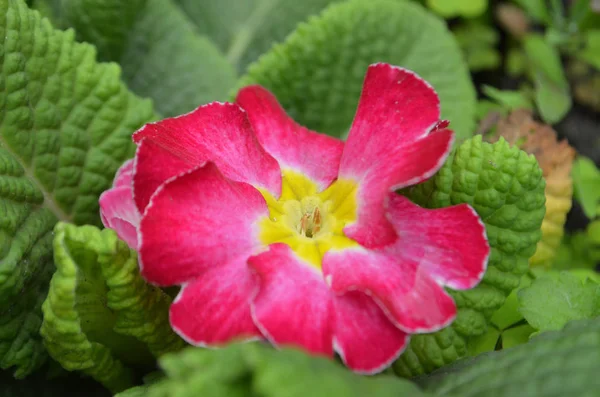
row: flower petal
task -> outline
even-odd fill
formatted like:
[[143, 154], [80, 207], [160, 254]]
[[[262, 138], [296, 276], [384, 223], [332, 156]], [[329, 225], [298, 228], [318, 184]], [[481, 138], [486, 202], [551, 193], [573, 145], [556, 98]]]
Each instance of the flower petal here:
[[183, 283], [198, 276], [209, 268], [223, 266], [240, 257], [247, 258], [259, 244], [256, 223], [258, 219], [268, 216], [268, 210], [264, 199], [257, 189], [245, 183], [232, 181], [223, 176], [214, 163], [207, 164], [172, 179], [162, 185], [153, 196], [140, 223], [139, 233], [141, 274], [149, 281], [161, 285], [170, 285]]
[[344, 144], [341, 140], [311, 131], [299, 125], [287, 115], [273, 94], [261, 86], [248, 86], [239, 91], [236, 101], [246, 112], [258, 139], [261, 144], [271, 155], [277, 159], [282, 169], [289, 168], [305, 174], [318, 183], [321, 189], [326, 188], [337, 176], [341, 156]]
[[189, 163], [166, 150], [151, 140], [144, 139], [138, 143], [136, 152], [133, 176], [133, 193], [134, 201], [139, 212], [143, 214], [152, 196], [161, 184], [170, 178], [193, 168]]
[[277, 345], [292, 345], [299, 346], [313, 353], [329, 356], [333, 355], [332, 336], [333, 316], [331, 294], [321, 275], [309, 265], [296, 258], [289, 246], [282, 244], [272, 244], [267, 251], [248, 259], [249, 266], [256, 271], [260, 280], [258, 293], [252, 303], [252, 312], [255, 322], [268, 340]]
[[[187, 114], [146, 125], [134, 134], [133, 139], [137, 144], [143, 140], [149, 140], [156, 144], [156, 147], [166, 152], [162, 157], [172, 157], [180, 160], [177, 171], [169, 169], [171, 177], [208, 161], [214, 162], [225, 176], [235, 181], [246, 182], [258, 187], [263, 187], [278, 197], [281, 187], [281, 173], [277, 163], [260, 145], [255, 137], [249, 122], [243, 110], [235, 104], [217, 102], [202, 106]], [[151, 162], [153, 166], [147, 170], [143, 164], [136, 164], [136, 175], [157, 172], [157, 167]], [[137, 186], [134, 194], [138, 195]], [[136, 178], [135, 185], [139, 184]]]
[[130, 159], [123, 163], [117, 172], [114, 179], [113, 183], [113, 187], [126, 186], [131, 187], [133, 177], [134, 159]]
[[135, 250], [138, 250], [137, 231], [140, 221], [140, 215], [133, 201], [131, 186], [127, 185], [122, 185], [108, 190], [102, 193], [99, 199], [100, 213], [102, 221], [105, 227], [112, 229], [117, 233], [118, 237], [126, 242], [129, 247]]
[[253, 339], [261, 337], [260, 332], [253, 322], [250, 311], [250, 300], [256, 289], [256, 281], [246, 266], [245, 259], [241, 259], [226, 266], [212, 268], [201, 275], [189, 284], [184, 285], [170, 309], [170, 321], [173, 329], [189, 343], [198, 346], [221, 344], [236, 340]]
[[453, 132], [444, 128], [448, 123], [440, 123], [439, 99], [432, 87], [415, 74], [407, 70], [385, 64], [377, 64], [369, 67], [364, 81], [363, 90], [355, 118], [346, 143], [340, 164], [339, 178], [353, 180], [359, 184], [358, 199], [358, 220], [344, 230], [347, 235], [367, 247], [383, 246], [392, 242], [395, 237], [394, 230], [385, 218], [387, 192], [423, 181], [435, 173], [443, 164], [451, 148], [453, 140]]
[[409, 342], [409, 336], [394, 326], [377, 304], [369, 296], [354, 290], [334, 299], [334, 306], [336, 315], [334, 335], [334, 345], [335, 349], [348, 367], [359, 373], [372, 374], [382, 371], [390, 365], [403, 351]]
[[340, 178], [347, 178], [358, 182], [357, 203], [357, 218], [356, 222], [346, 227], [344, 233], [364, 246], [371, 248], [392, 243], [396, 239], [396, 234], [386, 215], [388, 194], [392, 191], [421, 182], [430, 177], [442, 166], [449, 153], [452, 145], [453, 135], [450, 130], [441, 130], [433, 133], [409, 145], [394, 147], [390, 146], [388, 151], [380, 154], [365, 173], [359, 176], [355, 174], [351, 177], [340, 174]]
[[473, 208], [466, 204], [432, 210], [422, 208], [412, 202], [406, 197], [393, 193], [390, 196], [389, 212], [391, 221], [399, 237], [395, 250], [405, 257], [419, 258], [419, 266], [424, 268], [426, 273], [440, 284], [459, 290], [472, 288], [480, 282], [485, 272], [490, 252], [490, 248], [487, 240], [485, 227], [480, 218]]
[[410, 258], [394, 252], [378, 251], [372, 251], [361, 248], [355, 248], [327, 253], [323, 263], [323, 272], [330, 281], [331, 288], [334, 292], [343, 293], [354, 290], [358, 290], [367, 293], [372, 296], [396, 325], [405, 332], [411, 333], [436, 331], [448, 325], [454, 320], [456, 313], [456, 307], [451, 297], [437, 284], [428, 275], [425, 268], [419, 266], [419, 258]]

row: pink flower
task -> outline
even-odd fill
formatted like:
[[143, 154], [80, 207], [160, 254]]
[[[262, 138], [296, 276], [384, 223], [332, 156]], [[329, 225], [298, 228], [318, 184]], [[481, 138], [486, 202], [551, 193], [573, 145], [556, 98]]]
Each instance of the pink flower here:
[[[318, 355], [332, 356], [336, 351], [350, 368], [361, 373], [374, 373], [387, 367], [405, 349], [410, 334], [435, 331], [450, 324], [456, 316], [456, 305], [443, 288], [468, 289], [478, 284], [485, 270], [489, 252], [484, 226], [474, 210], [466, 204], [437, 210], [422, 209], [394, 191], [426, 180], [440, 168], [450, 151], [454, 135], [440, 119], [439, 100], [433, 88], [415, 74], [387, 64], [375, 64], [368, 69], [355, 119], [346, 142], [310, 131], [289, 118], [271, 93], [258, 85], [241, 89], [235, 104], [210, 103], [182, 116], [146, 125], [133, 135], [138, 146], [134, 163], [126, 163], [117, 176], [114, 188], [104, 193], [100, 201], [105, 226], [113, 228], [132, 246], [139, 249], [141, 273], [150, 282], [162, 286], [179, 285], [183, 287], [170, 309], [171, 326], [191, 344], [215, 346], [232, 341], [265, 338], [276, 345], [294, 345]], [[131, 177], [132, 191], [120, 182]], [[137, 228], [137, 242], [132, 231]]]

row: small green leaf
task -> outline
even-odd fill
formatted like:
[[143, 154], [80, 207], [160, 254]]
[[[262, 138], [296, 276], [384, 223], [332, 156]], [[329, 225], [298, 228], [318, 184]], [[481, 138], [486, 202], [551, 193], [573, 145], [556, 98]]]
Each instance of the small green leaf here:
[[546, 276], [539, 277], [528, 287], [519, 292], [520, 311], [531, 326], [540, 331], [557, 330], [562, 328], [567, 322], [578, 319], [593, 318], [600, 315], [600, 285], [590, 280], [583, 282], [577, 277], [567, 272], [562, 272], [558, 279]]
[[527, 58], [530, 64], [530, 69], [529, 73], [535, 85], [535, 98], [538, 109], [543, 120], [550, 124], [553, 124], [561, 120], [571, 108], [572, 104], [569, 85], [564, 73], [558, 50], [551, 45], [541, 36], [537, 34], [530, 34], [523, 39], [523, 47]]
[[525, 344], [497, 352], [486, 353], [471, 359], [461, 361], [441, 369], [428, 377], [419, 379], [419, 383], [436, 396], [445, 397], [511, 397], [520, 396], [535, 397], [562, 396], [595, 397], [600, 387], [600, 382], [597, 370], [600, 366], [600, 318], [589, 320], [581, 320], [570, 323], [561, 331], [547, 332]]
[[533, 105], [527, 95], [521, 91], [501, 90], [491, 86], [483, 85], [482, 89], [484, 94], [495, 101], [508, 111], [519, 109], [532, 109]]
[[502, 138], [494, 144], [483, 142], [480, 135], [463, 142], [433, 178], [404, 192], [416, 203], [427, 208], [440, 208], [463, 203], [469, 204], [477, 211], [485, 225], [491, 251], [488, 267], [481, 283], [475, 289], [464, 291], [450, 291], [458, 307], [457, 317], [452, 325], [437, 333], [413, 336], [408, 349], [393, 366], [396, 372], [403, 376], [409, 377], [430, 372], [465, 356], [471, 340], [484, 334], [490, 329], [492, 315], [504, 304], [509, 293], [520, 285], [520, 280], [529, 268], [528, 260], [535, 251], [537, 242], [541, 239], [541, 226], [545, 213], [545, 182], [540, 168], [534, 156], [530, 156], [516, 147], [512, 147]]
[[459, 25], [453, 29], [454, 35], [464, 54], [470, 70], [477, 71], [497, 68], [500, 64], [501, 60], [499, 51], [495, 48], [499, 40], [499, 35], [497, 31], [490, 26], [480, 22], [469, 22]]
[[507, 349], [518, 345], [523, 344], [528, 342], [530, 337], [536, 330], [528, 324], [524, 324], [506, 330], [502, 332], [501, 338], [502, 342], [502, 348]]
[[598, 70], [600, 70], [600, 29], [596, 29], [585, 32], [585, 45], [584, 49], [580, 51], [577, 55], [578, 57], [593, 66]]
[[487, 332], [484, 334], [473, 338], [470, 342], [468, 346], [468, 354], [471, 356], [476, 356], [482, 353], [495, 350], [495, 348], [498, 343], [501, 333], [498, 329], [493, 326], [489, 326]]
[[378, 0], [366, 1], [352, 0], [330, 6], [320, 15], [299, 26], [283, 43], [276, 45], [256, 62], [248, 67], [248, 73], [238, 83], [238, 87], [253, 84], [260, 84], [271, 90], [294, 119], [309, 128], [335, 136], [341, 136], [347, 132], [353, 119], [368, 65], [377, 62], [385, 62], [411, 69], [433, 85], [440, 97], [442, 117], [449, 120], [459, 139], [473, 135], [476, 98], [475, 92], [468, 70], [458, 46], [443, 21], [433, 16], [417, 4], [408, 1]]
[[446, 18], [449, 18], [461, 16], [468, 18], [473, 18], [482, 15], [486, 10], [488, 6], [488, 0], [427, 0], [427, 6], [436, 13]]
[[537, 21], [542, 23], [549, 26], [552, 22], [552, 18], [551, 16], [545, 0], [513, 0], [518, 4], [526, 11], [529, 16]]
[[100, 230], [92, 226], [77, 227], [59, 222], [55, 228], [54, 257], [57, 269], [51, 280], [48, 297], [42, 306], [44, 320], [40, 331], [51, 356], [67, 370], [79, 370], [99, 381], [114, 393], [134, 385], [134, 368], [151, 369], [154, 364], [154, 357], [182, 348], [185, 344], [170, 328], [167, 311], [172, 299], [160, 289], [146, 284], [139, 274], [136, 254], [109, 229]]
[[574, 191], [574, 195], [576, 199], [581, 205], [586, 216], [590, 219], [596, 218], [598, 207], [600, 203], [600, 171], [592, 160], [583, 156], [578, 156], [573, 165], [572, 174]]
[[29, 10], [22, 0], [0, 0], [0, 369], [12, 368], [18, 378], [26, 376], [42, 365], [48, 359], [39, 334], [41, 320], [41, 305], [46, 296], [49, 280], [54, 269], [52, 261], [52, 230], [57, 220], [79, 223], [100, 224], [98, 196], [109, 187], [117, 169], [135, 150], [130, 134], [154, 116], [151, 103], [132, 94], [120, 80], [120, 68], [114, 64], [98, 64], [95, 59], [95, 50], [91, 45], [75, 43], [73, 31], [58, 31], [36, 12]]
[[491, 322], [500, 330], [504, 330], [524, 319], [523, 316], [519, 311], [518, 291], [530, 285], [532, 281], [532, 277], [528, 274], [525, 274], [521, 279], [519, 287], [513, 290], [507, 298], [503, 306], [495, 312], [491, 318]]

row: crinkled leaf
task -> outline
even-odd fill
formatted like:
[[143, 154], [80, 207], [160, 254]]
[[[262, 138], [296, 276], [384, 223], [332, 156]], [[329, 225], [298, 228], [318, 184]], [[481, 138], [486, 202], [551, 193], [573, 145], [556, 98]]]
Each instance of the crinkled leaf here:
[[575, 161], [573, 165], [572, 175], [574, 188], [574, 195], [581, 205], [586, 216], [591, 219], [596, 217], [600, 200], [600, 171], [592, 160], [584, 156], [579, 156]]
[[248, 64], [256, 60], [274, 44], [283, 40], [287, 35], [293, 31], [297, 24], [305, 20], [310, 16], [318, 13], [328, 5], [341, 0], [243, 0], [176, 0], [189, 17], [196, 25], [198, 31], [214, 40], [230, 62], [236, 67], [239, 72], [243, 72]]
[[117, 237], [115, 232], [109, 229], [100, 230], [92, 226], [77, 226], [61, 223], [55, 227], [54, 258], [57, 269], [52, 278], [48, 297], [42, 307], [44, 317], [41, 332], [50, 355], [68, 370], [79, 370], [99, 381], [114, 393], [134, 385], [135, 368], [151, 368], [155, 362], [153, 357], [182, 348], [185, 344], [171, 329], [168, 317], [168, 308], [172, 299], [159, 288], [148, 285], [140, 276], [136, 253]]
[[475, 358], [463, 360], [440, 370], [427, 377], [420, 379], [420, 383], [436, 396], [451, 397], [503, 397], [524, 396], [533, 397], [564, 396], [595, 397], [600, 389], [600, 378], [597, 370], [600, 366], [600, 317], [592, 320], [581, 320], [570, 323], [561, 331], [548, 332], [533, 339], [528, 343], [503, 351], [486, 353]]
[[550, 124], [553, 124], [561, 120], [571, 108], [572, 104], [569, 85], [564, 73], [558, 50], [548, 43], [542, 36], [535, 34], [529, 34], [523, 41], [523, 47], [527, 58], [530, 64], [530, 74], [535, 86], [535, 98], [538, 109], [543, 120]]
[[123, 78], [129, 87], [136, 93], [153, 99], [156, 109], [165, 116], [172, 116], [187, 112], [204, 103], [225, 99], [236, 78], [235, 70], [216, 46], [206, 37], [199, 35], [194, 25], [172, 0], [62, 0], [60, 12], [64, 24], [75, 28], [79, 39], [96, 44], [101, 59], [119, 62], [123, 70]]
[[430, 372], [467, 354], [467, 345], [470, 339], [484, 334], [487, 330], [493, 313], [503, 305], [506, 298], [512, 290], [519, 286], [521, 276], [528, 270], [528, 258], [535, 252], [537, 243], [541, 237], [540, 227], [545, 213], [544, 178], [535, 158], [516, 148], [510, 147], [504, 138], [493, 144], [482, 142], [481, 136], [477, 136], [462, 144], [433, 178], [405, 192], [415, 203], [428, 208], [439, 208], [464, 203], [470, 204], [478, 213], [484, 222], [491, 250], [488, 268], [482, 281], [476, 288], [466, 291], [451, 291], [459, 309], [457, 317], [452, 325], [437, 333], [414, 336], [407, 350], [394, 365], [396, 372], [403, 376], [412, 376]]
[[265, 344], [259, 343], [231, 345], [223, 349], [213, 350], [189, 348], [177, 354], [167, 355], [160, 360], [161, 367], [166, 371], [167, 379], [142, 388], [137, 388], [120, 393], [116, 397], [137, 397], [142, 390], [150, 397], [220, 396], [235, 397], [251, 396], [274, 397], [301, 397], [305, 396], [318, 397], [352, 396], [395, 397], [418, 397], [426, 395], [412, 382], [387, 375], [376, 377], [366, 377], [354, 374], [339, 364], [326, 358], [310, 356], [303, 352], [290, 349], [276, 350]]
[[475, 93], [467, 68], [457, 44], [443, 21], [433, 16], [417, 4], [405, 1], [382, 0], [364, 1], [354, 0], [330, 6], [319, 16], [301, 25], [281, 44], [277, 45], [248, 68], [248, 74], [239, 81], [238, 86], [260, 84], [273, 91], [289, 114], [299, 122], [315, 130], [338, 136], [343, 135], [348, 129], [355, 113], [366, 69], [370, 63], [386, 62], [413, 70], [434, 86], [441, 99], [442, 117], [450, 120], [453, 128], [461, 139], [470, 136], [474, 131]]
[[22, 0], [0, 0], [0, 206], [2, 214], [0, 220], [0, 368], [14, 367], [16, 377], [26, 376], [42, 364], [47, 356], [38, 333], [41, 322], [40, 306], [46, 294], [47, 284], [53, 270], [52, 257], [52, 228], [58, 219], [78, 223], [99, 224], [97, 196], [110, 185], [114, 174], [122, 162], [133, 154], [134, 147], [130, 137], [131, 132], [153, 116], [151, 104], [132, 95], [120, 81], [120, 70], [115, 64], [96, 64], [94, 47], [75, 43], [72, 31], [63, 32], [53, 29], [49, 22], [40, 18], [39, 14], [28, 9]]
[[538, 278], [528, 287], [520, 291], [518, 295], [520, 305], [519, 309], [529, 324], [539, 331], [557, 330], [563, 327], [567, 322], [578, 319], [593, 318], [600, 315], [600, 284], [588, 279], [583, 282], [577, 277], [567, 272], [561, 272], [558, 279], [547, 276]]
[[572, 206], [573, 186], [571, 175], [572, 167], [576, 152], [574, 148], [570, 146], [566, 140], [558, 140], [556, 131], [550, 126], [534, 120], [531, 111], [520, 109], [513, 112], [505, 118], [498, 121], [496, 131], [496, 136], [503, 136], [510, 144], [514, 144], [526, 152], [535, 156], [542, 170], [546, 185], [545, 191], [546, 197], [546, 212], [542, 226], [542, 240], [538, 243], [536, 252], [530, 259], [529, 263], [533, 267], [549, 267], [555, 257], [563, 236], [567, 215]]
[[461, 16], [471, 18], [479, 16], [486, 11], [488, 4], [488, 0], [427, 0], [428, 7], [441, 16], [448, 18]]

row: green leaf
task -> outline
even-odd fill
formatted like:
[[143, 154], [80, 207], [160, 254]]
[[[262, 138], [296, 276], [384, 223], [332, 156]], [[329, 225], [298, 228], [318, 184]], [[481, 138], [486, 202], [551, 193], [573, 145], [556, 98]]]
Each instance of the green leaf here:
[[574, 162], [572, 172], [574, 192], [575, 199], [580, 203], [586, 216], [591, 220], [596, 217], [600, 200], [600, 171], [592, 160], [584, 156], [579, 155]]
[[549, 124], [554, 124], [561, 120], [571, 108], [572, 104], [569, 85], [564, 73], [558, 50], [548, 43], [542, 36], [535, 34], [530, 34], [523, 39], [523, 47], [527, 58], [530, 63], [530, 74], [535, 86], [535, 98], [538, 109], [543, 120]]
[[153, 116], [151, 104], [132, 95], [120, 81], [120, 70], [115, 64], [96, 64], [94, 48], [89, 45], [75, 43], [72, 31], [63, 32], [53, 29], [49, 22], [27, 8], [23, 0], [0, 0], [0, 206], [2, 214], [0, 221], [0, 367], [4, 369], [14, 367], [16, 377], [24, 377], [43, 364], [47, 357], [38, 332], [41, 321], [41, 306], [46, 294], [48, 281], [53, 271], [52, 256], [52, 230], [58, 219], [78, 223], [100, 224], [97, 196], [110, 186], [114, 174], [123, 161], [133, 154], [134, 148], [130, 134]]
[[491, 323], [501, 330], [505, 330], [511, 326], [523, 320], [523, 315], [518, 311], [519, 306], [518, 297], [517, 295], [520, 290], [530, 285], [533, 277], [526, 273], [521, 279], [519, 287], [514, 289], [509, 295], [503, 305], [495, 312], [491, 318]]
[[506, 90], [501, 90], [491, 86], [483, 85], [482, 90], [484, 94], [495, 101], [508, 111], [519, 109], [531, 109], [534, 107], [526, 94], [520, 91]]
[[168, 317], [168, 308], [172, 299], [159, 288], [146, 284], [139, 274], [136, 254], [109, 229], [100, 230], [92, 226], [77, 226], [60, 223], [55, 227], [54, 258], [57, 269], [51, 280], [48, 297], [43, 305], [44, 320], [40, 331], [51, 356], [67, 370], [78, 370], [94, 378], [114, 393], [134, 385], [135, 376], [134, 369], [150, 369], [154, 364], [154, 357], [182, 348], [185, 344], [171, 329]]
[[532, 285], [520, 291], [518, 295], [520, 306], [520, 311], [531, 326], [540, 331], [557, 330], [563, 327], [567, 322], [578, 319], [593, 318], [600, 315], [600, 285], [588, 279], [583, 283], [579, 278], [567, 272], [561, 272], [559, 279], [543, 276], [533, 281]]
[[64, 24], [75, 28], [79, 39], [96, 44], [101, 59], [119, 62], [123, 70], [123, 79], [134, 92], [153, 99], [156, 109], [165, 116], [174, 116], [190, 111], [202, 104], [225, 99], [236, 80], [235, 70], [216, 46], [208, 38], [198, 34], [193, 24], [172, 0], [62, 0], [62, 16]]
[[488, 4], [488, 0], [427, 0], [427, 6], [433, 10], [436, 13], [446, 18], [449, 18], [461, 16], [468, 18], [473, 18], [481, 15], [486, 11]]
[[[145, 388], [146, 395], [151, 397], [170, 396], [174, 397], [199, 396], [219, 396], [236, 397], [251, 396], [274, 397], [333, 397], [338, 396], [351, 397], [355, 396], [390, 397], [420, 397], [426, 395], [415, 385], [409, 381], [386, 375], [375, 377], [366, 377], [355, 374], [330, 359], [312, 356], [300, 351], [289, 349], [276, 350], [265, 344], [257, 343], [234, 344], [219, 350], [212, 350], [189, 348], [179, 353], [166, 356], [160, 360], [160, 364], [166, 373], [167, 379], [153, 384]], [[142, 387], [119, 393], [116, 397], [138, 397]]]
[[518, 326], [503, 331], [501, 336], [502, 340], [502, 348], [507, 349], [518, 345], [523, 344], [528, 342], [531, 335], [535, 332], [534, 328], [527, 324], [522, 325]]
[[255, 63], [249, 66], [247, 75], [238, 82], [238, 87], [251, 84], [260, 84], [271, 90], [294, 119], [312, 129], [336, 136], [344, 135], [349, 128], [355, 113], [365, 73], [369, 64], [377, 62], [386, 62], [414, 70], [435, 87], [441, 99], [442, 117], [450, 120], [452, 127], [460, 138], [471, 136], [475, 128], [474, 121], [476, 101], [474, 88], [459, 48], [442, 20], [434, 17], [417, 4], [406, 1], [378, 0], [367, 1], [354, 0], [330, 6], [320, 16], [300, 25], [283, 43], [275, 46]]
[[594, 397], [600, 388], [600, 380], [597, 373], [600, 366], [600, 317], [592, 320], [583, 320], [570, 323], [561, 331], [548, 332], [524, 344], [503, 351], [486, 353], [475, 358], [461, 361], [441, 369], [430, 376], [421, 379], [419, 383], [436, 396], [451, 397], [504, 397], [525, 396], [530, 397], [563, 396]]
[[540, 22], [546, 25], [550, 25], [552, 22], [552, 18], [551, 16], [545, 0], [514, 0], [514, 2], [518, 4], [527, 12], [528, 16], [532, 18], [538, 22]]
[[200, 1], [192, 0], [176, 0], [192, 21], [196, 24], [197, 30], [214, 41], [240, 73], [244, 71], [247, 65], [257, 59], [275, 43], [282, 41], [287, 35], [293, 31], [297, 24], [318, 13], [327, 6], [341, 0], [304, 0], [300, 2], [295, 0], [204, 0]]
[[471, 71], [477, 71], [497, 68], [501, 64], [500, 54], [496, 47], [499, 40], [499, 34], [495, 29], [490, 26], [480, 22], [469, 22], [460, 25], [453, 29], [453, 33], [465, 56], [468, 65]]
[[504, 138], [493, 144], [482, 142], [482, 136], [476, 136], [459, 146], [439, 172], [426, 182], [404, 191], [415, 203], [428, 208], [440, 208], [463, 203], [470, 204], [477, 212], [485, 224], [491, 252], [487, 270], [482, 281], [476, 288], [466, 291], [450, 291], [459, 309], [457, 317], [453, 324], [438, 333], [414, 336], [407, 350], [393, 366], [397, 373], [407, 377], [428, 373], [466, 355], [470, 339], [485, 334], [489, 328], [492, 315], [503, 305], [510, 292], [519, 286], [521, 277], [528, 269], [528, 259], [535, 252], [537, 243], [541, 237], [541, 224], [545, 214], [545, 181], [535, 158], [515, 147], [510, 147]]
[[585, 45], [584, 49], [580, 51], [577, 55], [578, 57], [593, 66], [598, 70], [600, 70], [600, 29], [595, 29], [589, 31], [585, 33]]

